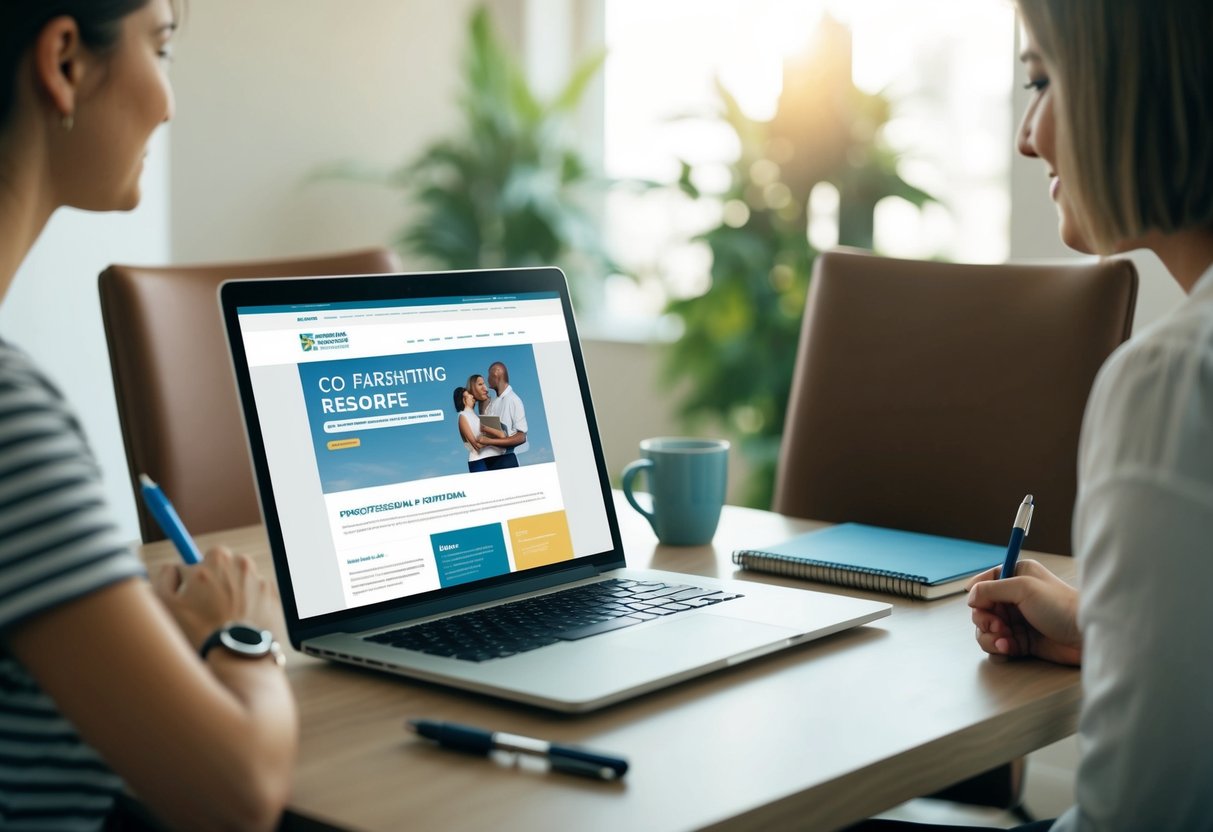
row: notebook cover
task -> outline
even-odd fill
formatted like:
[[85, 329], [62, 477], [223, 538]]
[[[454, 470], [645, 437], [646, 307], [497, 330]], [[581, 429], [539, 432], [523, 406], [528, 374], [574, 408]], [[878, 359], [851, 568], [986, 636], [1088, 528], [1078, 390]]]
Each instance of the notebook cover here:
[[774, 546], [746, 550], [759, 556], [767, 554], [862, 572], [876, 572], [915, 577], [924, 584], [935, 585], [971, 575], [1002, 563], [1006, 550], [1000, 546], [953, 538], [889, 529], [854, 523], [846, 523], [801, 535]]

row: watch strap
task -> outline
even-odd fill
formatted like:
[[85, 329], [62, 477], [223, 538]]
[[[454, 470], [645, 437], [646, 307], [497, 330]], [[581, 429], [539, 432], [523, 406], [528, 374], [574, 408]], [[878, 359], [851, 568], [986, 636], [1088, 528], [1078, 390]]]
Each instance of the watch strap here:
[[204, 641], [199, 650], [200, 657], [205, 660], [209, 652], [215, 647], [222, 644], [221, 635], [227, 628], [224, 626], [211, 633]]

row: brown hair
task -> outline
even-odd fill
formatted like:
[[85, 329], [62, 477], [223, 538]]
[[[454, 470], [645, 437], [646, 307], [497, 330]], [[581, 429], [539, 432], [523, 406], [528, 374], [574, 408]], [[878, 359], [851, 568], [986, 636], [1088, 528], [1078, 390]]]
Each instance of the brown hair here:
[[1056, 125], [1058, 165], [1072, 187], [1067, 188], [1085, 238], [1099, 253], [1111, 253], [1119, 242], [1134, 239], [1151, 230], [1169, 232], [1213, 224], [1213, 101], [1213, 54], [1213, 10], [1208, 3], [1188, 0], [1017, 0], [1022, 19], [1034, 37], [1050, 77]]

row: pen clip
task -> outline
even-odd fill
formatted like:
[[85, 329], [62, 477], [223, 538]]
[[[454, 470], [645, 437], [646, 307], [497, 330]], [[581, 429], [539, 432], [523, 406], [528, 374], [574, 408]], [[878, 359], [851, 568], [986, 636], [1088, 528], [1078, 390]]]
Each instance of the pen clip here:
[[608, 780], [623, 776], [628, 771], [628, 762], [623, 758], [591, 751], [569, 745], [552, 744], [548, 750], [547, 755], [553, 767], [557, 767], [557, 762], [572, 764], [600, 771], [604, 770], [610, 774], [595, 774]]
[[1017, 513], [1014, 526], [1023, 530], [1024, 536], [1028, 535], [1030, 526], [1034, 511], [1034, 502], [1032, 495], [1028, 495], [1021, 504]]
[[617, 773], [613, 768], [557, 754], [548, 756], [549, 766], [551, 770], [564, 773], [582, 775], [604, 780], [613, 780], [617, 778]]

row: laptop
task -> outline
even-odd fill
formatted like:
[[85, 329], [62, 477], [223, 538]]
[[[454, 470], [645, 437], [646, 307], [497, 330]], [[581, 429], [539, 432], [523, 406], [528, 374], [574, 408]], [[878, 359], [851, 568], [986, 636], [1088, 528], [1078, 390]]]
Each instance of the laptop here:
[[[220, 299], [290, 641], [306, 654], [566, 712], [584, 712], [878, 619], [891, 613], [889, 604], [810, 591], [627, 567], [566, 281], [555, 267], [427, 274], [238, 280], [221, 285]], [[475, 388], [479, 376], [489, 388], [487, 405], [512, 433], [506, 446], [466, 442], [460, 423], [473, 423], [478, 409], [458, 388]], [[624, 382], [611, 395], [651, 395]]]

